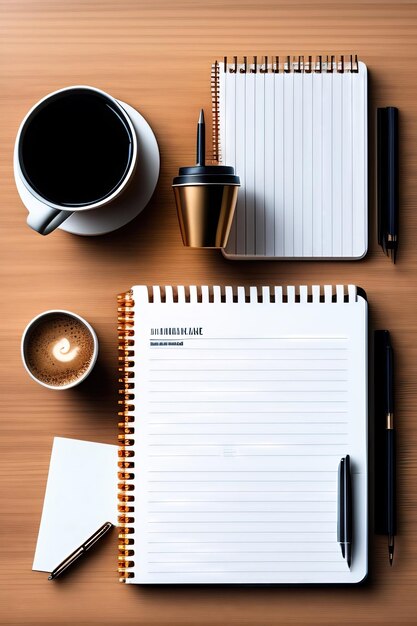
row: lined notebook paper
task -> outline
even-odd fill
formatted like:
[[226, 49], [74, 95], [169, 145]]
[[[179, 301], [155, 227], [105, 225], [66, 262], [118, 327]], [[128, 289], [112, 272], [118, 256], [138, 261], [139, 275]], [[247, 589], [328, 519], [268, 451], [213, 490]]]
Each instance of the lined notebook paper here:
[[235, 64], [219, 62], [213, 72], [214, 116], [215, 141], [221, 162], [234, 167], [241, 180], [241, 184], [235, 218], [225, 254], [231, 258], [250, 258], [357, 259], [366, 255], [368, 238], [367, 163], [367, 70], [363, 62], [356, 63], [354, 72], [348, 65], [320, 66], [308, 72], [302, 65], [299, 71], [291, 65], [277, 72], [271, 64], [265, 67], [239, 63]]
[[[129, 555], [120, 569], [123, 581], [137, 583], [353, 583], [363, 580], [367, 571], [367, 305], [355, 288], [331, 287], [256, 289], [207, 287], [172, 290], [139, 286], [120, 298], [120, 339], [127, 361], [124, 378], [130, 385], [124, 413], [126, 440], [121, 449], [119, 466], [126, 468], [125, 480], [120, 484], [121, 493], [135, 498], [122, 504], [121, 540], [129, 539]], [[352, 570], [348, 569], [337, 542], [337, 480], [339, 459], [349, 453], [353, 463], [354, 535]]]

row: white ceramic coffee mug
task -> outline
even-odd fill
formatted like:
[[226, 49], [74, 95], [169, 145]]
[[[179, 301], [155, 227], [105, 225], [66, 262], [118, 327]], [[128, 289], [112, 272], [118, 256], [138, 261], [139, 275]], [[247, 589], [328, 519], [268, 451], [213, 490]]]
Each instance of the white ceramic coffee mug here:
[[[21, 124], [16, 138], [17, 154], [17, 168], [18, 174], [23, 183], [32, 195], [44, 204], [44, 212], [29, 213], [27, 222], [30, 227], [44, 236], [52, 232], [75, 212], [92, 210], [106, 205], [122, 193], [131, 180], [137, 165], [137, 136], [132, 122], [124, 109], [117, 100], [105, 92], [90, 86], [77, 85], [55, 91], [49, 94], [36, 103], [27, 114]], [[109, 187], [106, 192], [98, 197], [89, 197], [84, 200], [66, 203], [53, 201], [41, 186], [35, 182], [36, 177], [31, 175], [30, 169], [25, 161], [24, 143], [28, 133], [36, 133], [36, 124], [40, 125], [39, 119], [47, 120], [48, 112], [58, 102], [73, 97], [95, 98], [103, 101], [104, 106], [114, 114], [114, 119], [119, 126], [125, 130], [129, 147], [124, 163], [119, 163], [122, 173], [115, 184]], [[36, 154], [32, 155], [30, 160], [38, 169], [42, 159], [43, 140], [44, 135], [40, 131], [36, 144]], [[103, 141], [106, 142], [106, 123], [102, 124]], [[59, 146], [59, 123], [56, 138]], [[62, 118], [61, 123], [65, 129], [66, 120]], [[69, 110], [75, 110], [74, 106], [68, 103]], [[97, 125], [100, 129], [100, 120], [97, 116]], [[88, 131], [82, 135], [88, 138]], [[88, 174], [88, 166], [84, 169]], [[95, 167], [93, 162], [90, 167]], [[85, 157], [85, 151], [81, 152]]]
[[[34, 381], [47, 388], [55, 390], [65, 390], [77, 386], [87, 378], [93, 369], [98, 357], [99, 348], [99, 344], [97, 336], [92, 326], [83, 318], [77, 314], [66, 310], [47, 310], [33, 318], [27, 325], [23, 333], [21, 341], [21, 355], [24, 366], [28, 374]], [[90, 361], [88, 367], [74, 380], [67, 384], [61, 385], [52, 385], [43, 381], [32, 372], [27, 359], [27, 348], [31, 333], [41, 322], [46, 322], [48, 317], [52, 318], [60, 315], [67, 316], [76, 320], [84, 326], [91, 337], [93, 342], [93, 348]]]

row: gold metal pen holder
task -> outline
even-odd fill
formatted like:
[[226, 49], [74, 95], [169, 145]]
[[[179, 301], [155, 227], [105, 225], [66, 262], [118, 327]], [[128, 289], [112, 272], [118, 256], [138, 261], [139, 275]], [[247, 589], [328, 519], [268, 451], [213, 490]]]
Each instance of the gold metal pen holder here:
[[235, 176], [233, 167], [225, 166], [202, 166], [198, 166], [180, 168], [178, 177], [174, 178], [173, 187], [181, 232], [184, 245], [193, 248], [224, 248], [227, 243], [235, 211], [240, 183], [239, 177]]

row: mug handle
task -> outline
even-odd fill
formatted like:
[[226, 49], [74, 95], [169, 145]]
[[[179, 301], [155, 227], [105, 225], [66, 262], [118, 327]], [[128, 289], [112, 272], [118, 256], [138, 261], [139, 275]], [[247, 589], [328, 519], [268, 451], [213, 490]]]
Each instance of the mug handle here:
[[73, 211], [59, 210], [49, 208], [40, 214], [29, 213], [27, 220], [28, 226], [42, 235], [46, 235], [52, 232], [74, 213]]

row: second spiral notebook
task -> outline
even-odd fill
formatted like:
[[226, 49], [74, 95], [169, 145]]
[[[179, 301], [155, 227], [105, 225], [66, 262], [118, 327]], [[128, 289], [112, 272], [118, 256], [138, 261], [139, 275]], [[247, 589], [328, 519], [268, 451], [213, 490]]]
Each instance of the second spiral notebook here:
[[360, 259], [366, 254], [368, 238], [367, 85], [367, 67], [354, 56], [335, 57], [260, 58], [226, 59], [213, 65], [212, 76], [214, 156], [220, 163], [233, 166], [241, 181], [235, 217], [225, 254], [230, 259]]
[[[363, 580], [367, 571], [367, 302], [355, 286], [282, 288], [181, 287], [149, 288], [139, 285], [119, 298], [120, 391], [121, 395], [119, 469], [119, 570], [123, 582], [144, 584], [353, 583]], [[349, 569], [337, 543], [338, 461], [348, 453], [352, 461], [352, 484], [354, 504], [352, 565]]]

